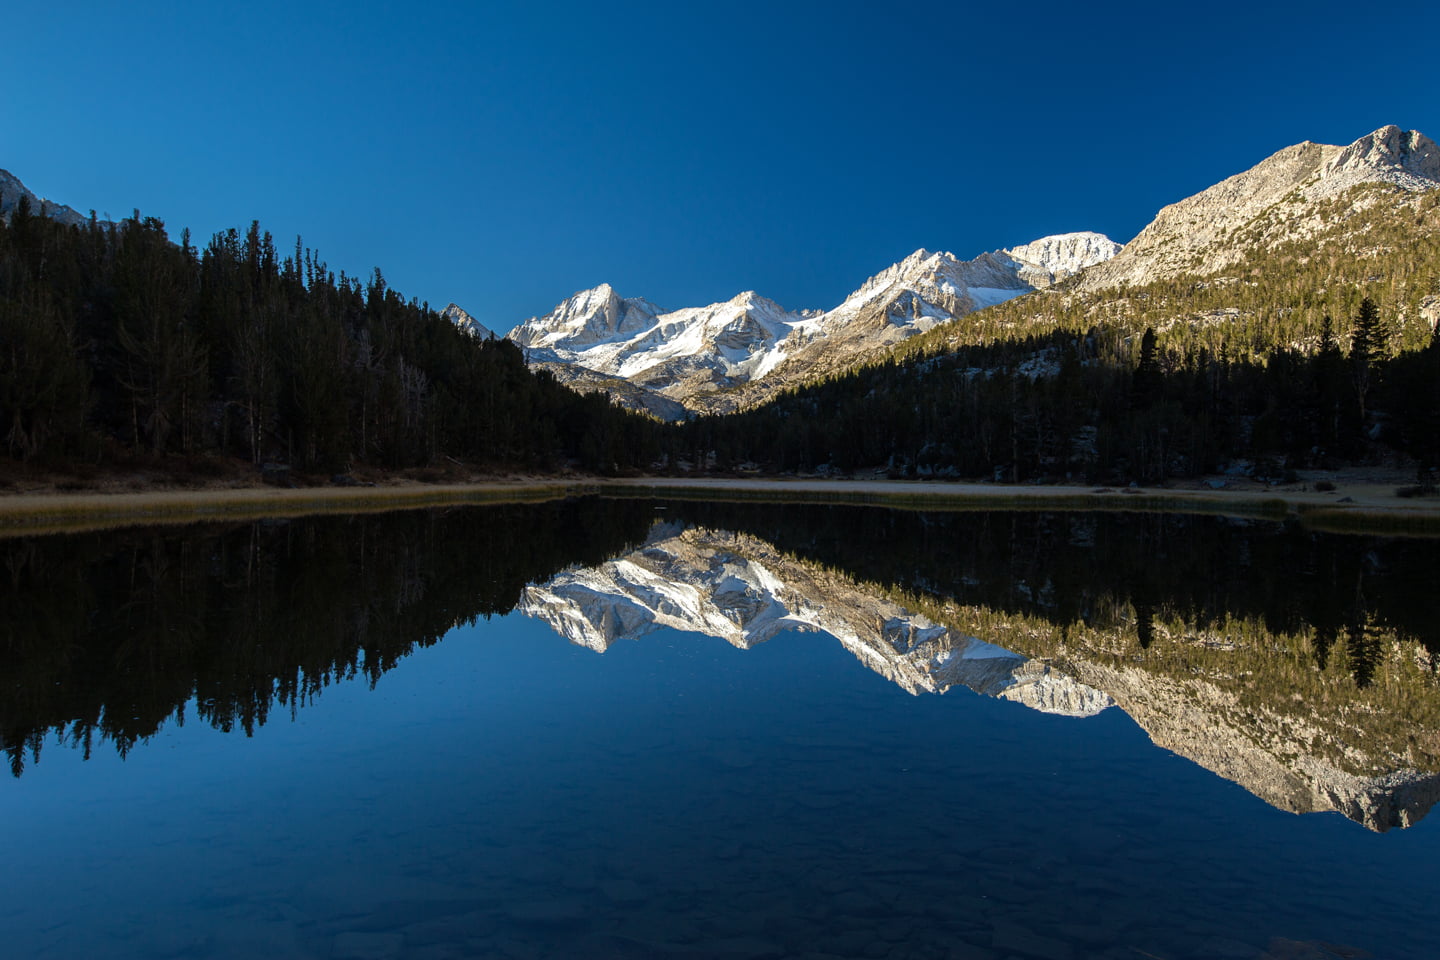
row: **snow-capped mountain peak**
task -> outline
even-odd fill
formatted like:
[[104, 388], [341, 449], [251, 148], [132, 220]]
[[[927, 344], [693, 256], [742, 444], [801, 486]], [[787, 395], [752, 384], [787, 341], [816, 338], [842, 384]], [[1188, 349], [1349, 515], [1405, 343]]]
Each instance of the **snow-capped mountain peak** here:
[[1077, 233], [1044, 238], [1016, 248], [985, 253], [967, 262], [948, 252], [919, 249], [871, 277], [834, 309], [822, 312], [789, 310], [754, 291], [745, 291], [725, 302], [664, 312], [643, 298], [622, 298], [608, 283], [576, 293], [542, 317], [531, 318], [510, 331], [510, 339], [530, 349], [531, 362], [571, 364], [597, 374], [622, 378], [639, 387], [698, 408], [709, 408], [717, 399], [734, 407], [742, 398], [734, 389], [766, 380], [770, 386], [844, 366], [896, 342], [988, 306], [1043, 287], [1112, 255], [1120, 247], [1097, 233]]
[[[1043, 287], [1078, 273], [1085, 268], [1110, 259], [1119, 252], [1122, 246], [1100, 233], [1088, 232], [1076, 232], [1050, 236], [1002, 251], [1024, 264], [1019, 274], [1034, 286]], [[1035, 272], [1027, 272], [1026, 267], [1037, 268]]]
[[507, 337], [521, 346], [542, 347], [592, 345], [634, 335], [649, 328], [661, 310], [643, 298], [622, 299], [607, 282], [575, 293], [542, 317], [533, 317], [511, 330]]

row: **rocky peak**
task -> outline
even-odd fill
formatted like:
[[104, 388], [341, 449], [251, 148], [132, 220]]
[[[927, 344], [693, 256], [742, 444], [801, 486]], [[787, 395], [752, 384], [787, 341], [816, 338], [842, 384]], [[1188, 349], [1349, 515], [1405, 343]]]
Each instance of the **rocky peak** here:
[[1408, 190], [1429, 190], [1440, 186], [1440, 150], [1434, 142], [1418, 131], [1403, 131], [1397, 126], [1387, 125], [1343, 148], [1324, 164], [1320, 172], [1320, 179], [1329, 189], [1324, 192], [1330, 193], [1360, 182], [1389, 182]]
[[1312, 233], [1324, 226], [1314, 202], [1340, 195], [1353, 187], [1368, 183], [1386, 183], [1414, 192], [1440, 188], [1440, 149], [1423, 134], [1388, 125], [1344, 147], [1304, 142], [1279, 150], [1253, 167], [1160, 210], [1153, 221], [1111, 260], [1086, 270], [1079, 282], [1082, 289], [1097, 290], [1125, 283], [1142, 283], [1183, 275], [1207, 275], [1244, 261], [1254, 249], [1292, 240]]
[[481, 323], [452, 301], [441, 313], [442, 317], [450, 321], [454, 326], [478, 340], [490, 339], [494, 336], [494, 332]]
[[561, 341], [577, 344], [594, 344], [641, 332], [651, 327], [660, 310], [643, 298], [622, 299], [607, 282], [575, 293], [542, 317], [533, 317], [513, 329], [507, 336], [521, 346], [545, 347]]
[[1047, 287], [1086, 268], [1113, 258], [1121, 250], [1121, 245], [1098, 233], [1090, 232], [1075, 232], [1049, 236], [1002, 251], [1020, 263], [1019, 273], [1022, 279], [1037, 288]]
[[784, 312], [784, 308], [774, 301], [752, 290], [740, 292], [727, 303], [731, 305], [745, 309], [753, 309], [757, 308], [769, 311]]
[[31, 191], [16, 177], [7, 170], [0, 169], [0, 217], [8, 220], [22, 196], [28, 199], [32, 214], [43, 215], [66, 225], [80, 225], [88, 223], [89, 218], [70, 207], [42, 199]]
[[511, 331], [509, 338], [531, 350], [531, 362], [571, 363], [712, 412], [750, 397], [745, 388], [761, 379], [776, 387], [845, 366], [902, 339], [1051, 283], [1113, 254], [1118, 247], [1100, 234], [1080, 233], [1040, 239], [1013, 251], [993, 251], [964, 262], [949, 252], [921, 248], [876, 274], [831, 311], [793, 312], [749, 289], [724, 302], [663, 313], [646, 300], [622, 299], [606, 284], [574, 295], [543, 317], [532, 318]]

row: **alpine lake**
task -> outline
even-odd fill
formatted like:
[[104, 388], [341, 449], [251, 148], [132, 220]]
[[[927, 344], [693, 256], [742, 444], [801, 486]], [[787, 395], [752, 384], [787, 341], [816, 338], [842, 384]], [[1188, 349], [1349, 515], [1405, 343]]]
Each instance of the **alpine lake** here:
[[0, 538], [0, 739], [10, 771], [0, 784], [4, 837], [0, 953], [9, 958], [287, 958], [724, 960], [869, 958], [957, 960], [1434, 960], [1440, 952], [1440, 796], [1440, 538], [1320, 533], [1296, 521], [1135, 512], [928, 512], [863, 506], [576, 498], [542, 502]]

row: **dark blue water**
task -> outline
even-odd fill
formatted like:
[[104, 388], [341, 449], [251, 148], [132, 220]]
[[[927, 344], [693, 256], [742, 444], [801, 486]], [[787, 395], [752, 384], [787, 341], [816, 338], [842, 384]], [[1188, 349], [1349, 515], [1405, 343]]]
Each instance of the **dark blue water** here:
[[0, 783], [4, 873], [0, 886], [0, 949], [8, 957], [746, 958], [1237, 958], [1300, 948], [1274, 939], [1346, 945], [1398, 960], [1440, 957], [1440, 816], [1408, 829], [1375, 834], [1335, 814], [1290, 815], [1159, 747], [1116, 708], [1084, 720], [1055, 716], [956, 689], [942, 696], [911, 696], [867, 669], [829, 636], [788, 632], [745, 652], [713, 638], [663, 631], [597, 653], [569, 644], [538, 622], [513, 615], [459, 627], [378, 679], [335, 682], [290, 717], [282, 710], [252, 736], [174, 720], [122, 760], [108, 747], [84, 754], [51, 741], [22, 776]]

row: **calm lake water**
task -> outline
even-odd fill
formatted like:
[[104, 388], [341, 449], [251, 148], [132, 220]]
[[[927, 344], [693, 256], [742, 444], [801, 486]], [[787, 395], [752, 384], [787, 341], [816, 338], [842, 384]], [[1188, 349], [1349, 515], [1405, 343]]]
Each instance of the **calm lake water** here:
[[1440, 816], [1425, 817], [1440, 796], [1439, 540], [1318, 535], [1292, 524], [1135, 514], [934, 514], [865, 508], [586, 501], [0, 540], [0, 734], [12, 772], [0, 785], [5, 831], [0, 936], [8, 957], [605, 958], [881, 958], [1191, 960], [1352, 956], [1420, 960], [1440, 957]]

